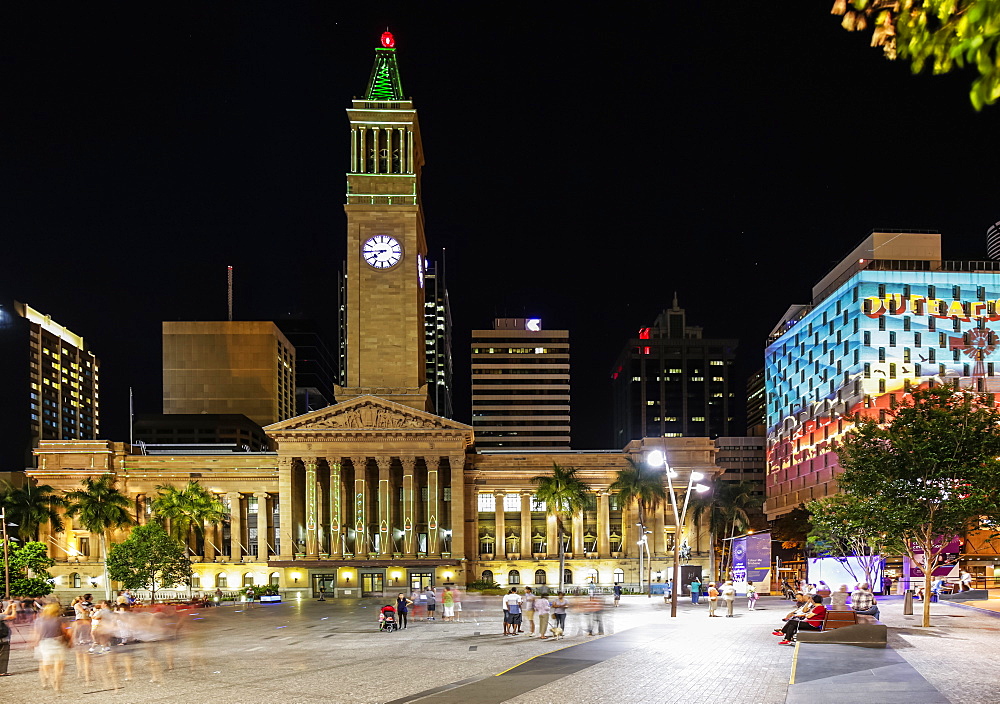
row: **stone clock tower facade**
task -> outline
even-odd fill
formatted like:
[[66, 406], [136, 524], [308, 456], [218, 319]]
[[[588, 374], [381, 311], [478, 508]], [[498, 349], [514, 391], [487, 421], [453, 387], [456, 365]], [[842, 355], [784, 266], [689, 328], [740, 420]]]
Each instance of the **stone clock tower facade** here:
[[345, 208], [347, 219], [347, 364], [346, 385], [335, 390], [339, 402], [364, 395], [373, 395], [424, 411], [433, 411], [426, 386], [423, 276], [427, 250], [420, 190], [420, 177], [423, 158], [417, 112], [402, 91], [392, 35], [387, 32], [382, 36], [382, 46], [376, 49], [375, 63], [364, 99], [354, 100], [348, 114], [351, 130], [351, 148]]

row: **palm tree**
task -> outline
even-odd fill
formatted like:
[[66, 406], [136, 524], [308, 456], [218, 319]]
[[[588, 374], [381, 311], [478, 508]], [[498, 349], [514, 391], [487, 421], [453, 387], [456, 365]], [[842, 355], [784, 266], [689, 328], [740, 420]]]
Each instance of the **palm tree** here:
[[[757, 500], [754, 495], [755, 485], [747, 481], [736, 482], [715, 480], [712, 493], [701, 496], [693, 496], [690, 505], [693, 520], [696, 524], [703, 516], [707, 516], [710, 535], [710, 554], [714, 557], [717, 536], [722, 535], [731, 538], [751, 527], [748, 511]], [[722, 549], [722, 569], [727, 570], [727, 549]], [[725, 542], [730, 545], [731, 540]]]
[[[566, 516], [571, 516], [584, 509], [589, 487], [576, 476], [577, 469], [571, 468], [564, 468], [554, 463], [551, 475], [535, 476], [532, 481], [538, 486], [535, 493], [538, 500], [545, 503], [547, 515], [554, 516], [557, 522], [559, 561], [559, 591], [562, 591], [565, 567], [564, 522]], [[522, 536], [522, 542], [526, 539], [530, 540], [530, 536]]]
[[107, 536], [110, 531], [130, 526], [136, 523], [129, 512], [130, 502], [115, 486], [116, 480], [113, 474], [106, 474], [98, 479], [84, 478], [81, 482], [83, 489], [66, 492], [65, 497], [68, 506], [67, 516], [80, 516], [80, 522], [89, 532], [100, 534], [106, 598], [111, 599], [111, 588], [107, 571]]
[[37, 485], [31, 480], [22, 487], [15, 489], [11, 484], [5, 483], [0, 495], [0, 505], [4, 506], [9, 520], [18, 525], [18, 536], [23, 541], [36, 540], [39, 527], [48, 521], [55, 532], [63, 532], [64, 523], [56, 508], [66, 505], [62, 496], [55, 495], [53, 487], [46, 485]]
[[216, 496], [201, 486], [199, 482], [192, 480], [180, 489], [170, 485], [157, 486], [158, 494], [152, 503], [152, 509], [158, 521], [162, 524], [169, 522], [169, 534], [187, 548], [193, 535], [196, 541], [205, 539], [205, 525], [209, 524], [214, 526], [222, 523], [228, 515], [226, 507]]
[[[610, 487], [610, 491], [617, 495], [619, 504], [623, 511], [623, 542], [627, 531], [627, 510], [635, 503], [638, 507], [638, 515], [641, 532], [645, 530], [647, 512], [656, 508], [666, 499], [666, 490], [663, 483], [663, 474], [627, 458], [627, 466], [617, 472], [617, 477]], [[646, 555], [649, 556], [648, 543], [642, 540]], [[651, 577], [651, 560], [649, 560], [649, 574]], [[644, 534], [639, 538], [645, 538]]]

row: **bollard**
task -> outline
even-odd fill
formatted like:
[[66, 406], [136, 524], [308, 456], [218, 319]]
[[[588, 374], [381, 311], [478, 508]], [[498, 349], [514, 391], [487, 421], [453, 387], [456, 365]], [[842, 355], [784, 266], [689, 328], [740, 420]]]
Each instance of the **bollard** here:
[[911, 589], [905, 589], [903, 596], [904, 596], [903, 613], [905, 615], [913, 615], [913, 601], [914, 591]]

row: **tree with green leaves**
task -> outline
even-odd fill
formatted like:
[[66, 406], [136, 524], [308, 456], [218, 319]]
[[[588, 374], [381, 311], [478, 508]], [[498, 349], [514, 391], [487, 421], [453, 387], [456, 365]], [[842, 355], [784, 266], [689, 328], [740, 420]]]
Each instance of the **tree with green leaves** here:
[[8, 520], [16, 524], [18, 537], [24, 542], [37, 539], [39, 526], [50, 522], [54, 532], [63, 532], [64, 523], [57, 509], [65, 505], [65, 501], [62, 496], [55, 494], [55, 490], [50, 485], [38, 485], [34, 480], [30, 480], [19, 488], [14, 488], [11, 484], [4, 482], [0, 494], [0, 504], [5, 507]]
[[81, 482], [83, 489], [66, 492], [67, 515], [71, 517], [79, 516], [80, 523], [89, 531], [100, 535], [106, 598], [111, 599], [111, 587], [108, 575], [108, 535], [111, 531], [135, 525], [135, 521], [129, 512], [130, 500], [115, 487], [116, 480], [113, 474], [106, 474], [97, 479], [86, 477]]
[[[628, 531], [627, 513], [633, 504], [637, 506], [640, 531], [644, 531], [647, 524], [647, 513], [655, 509], [666, 500], [666, 490], [663, 479], [663, 472], [626, 458], [627, 466], [617, 472], [615, 481], [609, 486], [610, 491], [618, 497], [619, 504], [622, 509], [623, 541], [627, 539]], [[650, 558], [648, 543], [643, 533], [640, 537], [640, 549], [644, 549], [646, 556]], [[652, 561], [648, 558], [647, 573], [647, 585], [651, 578]]]
[[158, 495], [153, 499], [152, 506], [153, 513], [161, 524], [169, 525], [169, 534], [183, 545], [189, 545], [193, 537], [195, 541], [204, 540], [206, 525], [220, 525], [228, 516], [228, 511], [220, 500], [194, 479], [179, 489], [172, 485], [161, 485], [157, 487]]
[[155, 601], [157, 589], [177, 585], [190, 585], [192, 569], [183, 544], [169, 535], [159, 523], [153, 522], [148, 524], [135, 527], [126, 540], [113, 546], [107, 560], [108, 574], [127, 589], [150, 589], [151, 601]]
[[[905, 555], [924, 572], [924, 594], [930, 594], [933, 573], [943, 562], [943, 550], [953, 537], [975, 527], [1000, 524], [1000, 411], [993, 404], [992, 395], [958, 390], [949, 385], [914, 391], [890, 411], [884, 424], [870, 417], [856, 417], [854, 426], [837, 448], [843, 472], [838, 478], [840, 490], [856, 503], [856, 515], [871, 530], [885, 531], [887, 548]], [[930, 626], [929, 599], [924, 599], [923, 626]]]
[[835, 0], [832, 12], [843, 16], [842, 26], [851, 32], [873, 29], [872, 46], [880, 47], [889, 60], [901, 59], [910, 61], [913, 73], [919, 73], [927, 66], [937, 75], [968, 67], [974, 68], [980, 75], [974, 80], [969, 97], [976, 110], [994, 103], [1000, 95], [1000, 0]]
[[[8, 545], [8, 559], [10, 567], [10, 592], [13, 597], [39, 597], [49, 595], [53, 590], [52, 575], [46, 570], [56, 562], [48, 556], [46, 545], [36, 541], [31, 541], [19, 546], [15, 545]], [[0, 585], [5, 584], [4, 564], [0, 561]]]
[[[547, 515], [554, 517], [557, 523], [559, 566], [559, 590], [562, 591], [565, 566], [564, 524], [565, 519], [584, 509], [586, 498], [589, 487], [577, 477], [577, 470], [573, 468], [564, 468], [554, 463], [551, 475], [536, 476], [532, 480], [536, 486], [535, 497], [545, 503]], [[531, 536], [522, 536], [522, 541], [529, 540]], [[503, 536], [497, 536], [498, 541]]]
[[[850, 494], [840, 493], [810, 502], [807, 507], [811, 514], [811, 529], [807, 541], [814, 555], [833, 558], [839, 561], [858, 583], [863, 582], [873, 585], [878, 566], [886, 552], [886, 535], [883, 528], [870, 520], [865, 504]], [[848, 558], [855, 558], [861, 573], [857, 574], [857, 569]]]

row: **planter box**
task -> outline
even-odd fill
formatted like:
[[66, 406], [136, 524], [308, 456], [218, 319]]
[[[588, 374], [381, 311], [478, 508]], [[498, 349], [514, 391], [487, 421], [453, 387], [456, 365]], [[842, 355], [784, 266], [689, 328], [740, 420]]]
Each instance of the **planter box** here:
[[267, 595], [259, 597], [259, 601], [262, 603], [278, 603], [282, 600], [280, 595]]

